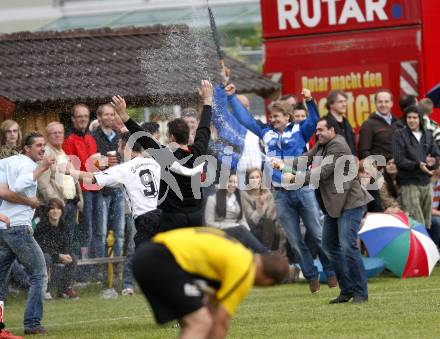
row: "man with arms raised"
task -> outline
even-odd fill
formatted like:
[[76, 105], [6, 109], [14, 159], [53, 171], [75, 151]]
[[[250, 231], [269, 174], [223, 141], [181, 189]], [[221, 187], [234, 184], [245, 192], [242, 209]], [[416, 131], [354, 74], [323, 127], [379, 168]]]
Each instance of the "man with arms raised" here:
[[[210, 137], [211, 107], [212, 103], [213, 89], [211, 84], [208, 80], [203, 80], [198, 91], [203, 103], [203, 108], [200, 120], [195, 136], [193, 144], [189, 144], [190, 130], [188, 125], [184, 120], [179, 118], [173, 120], [168, 123], [168, 138], [171, 143], [177, 144], [177, 148], [173, 153], [168, 149], [161, 145], [152, 137], [144, 135], [137, 140], [144, 149], [148, 150], [153, 157], [159, 162], [162, 168], [162, 179], [165, 179], [165, 171], [168, 164], [162, 163], [164, 157], [177, 160], [188, 159], [184, 164], [185, 167], [193, 168], [195, 162], [199, 156], [206, 155]], [[200, 226], [203, 224], [202, 195], [194, 196], [193, 178], [174, 173], [173, 172], [171, 180], [176, 182], [176, 187], [171, 187], [168, 181], [162, 180], [160, 186], [159, 202], [162, 213], [160, 221], [160, 231], [164, 231], [180, 227]], [[119, 96], [112, 97], [114, 107], [130, 132], [130, 133], [145, 132], [135, 121], [130, 118], [126, 111], [126, 107], [125, 100]], [[196, 178], [199, 183], [200, 179]]]

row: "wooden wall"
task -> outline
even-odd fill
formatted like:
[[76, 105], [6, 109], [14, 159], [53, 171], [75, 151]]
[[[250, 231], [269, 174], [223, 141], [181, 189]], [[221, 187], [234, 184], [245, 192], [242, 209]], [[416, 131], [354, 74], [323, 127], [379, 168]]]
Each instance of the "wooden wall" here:
[[50, 122], [55, 121], [59, 121], [59, 116], [58, 112], [54, 111], [43, 112], [33, 111], [34, 112], [30, 111], [26, 112], [21, 112], [12, 114], [12, 119], [18, 122], [22, 130], [23, 135], [31, 131], [38, 131], [45, 134], [46, 127]]

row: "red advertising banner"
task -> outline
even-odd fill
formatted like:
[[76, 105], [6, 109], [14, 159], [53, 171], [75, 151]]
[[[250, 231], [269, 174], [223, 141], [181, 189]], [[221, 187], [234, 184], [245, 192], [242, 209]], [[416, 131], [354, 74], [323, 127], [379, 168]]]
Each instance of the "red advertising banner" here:
[[265, 41], [265, 54], [264, 73], [282, 83], [283, 93], [293, 93], [298, 95], [303, 87], [311, 89], [314, 97], [318, 100], [321, 113], [327, 112], [324, 107], [326, 97], [331, 90], [343, 90], [349, 94], [347, 117], [354, 128], [358, 128], [367, 117], [375, 110], [374, 99], [374, 93], [379, 89], [390, 89], [394, 96], [393, 114], [400, 116], [398, 105], [398, 100], [401, 95], [408, 94], [418, 95], [420, 67], [420, 27], [410, 27], [402, 29], [389, 29], [385, 32], [381, 30], [350, 32], [344, 34], [305, 36], [280, 39], [269, 39]]
[[421, 20], [419, 0], [262, 0], [261, 5], [263, 29], [263, 37], [267, 38], [334, 32], [358, 30], [420, 24]]
[[389, 70], [386, 64], [378, 64], [380, 65], [358, 66], [334, 69], [318, 69], [311, 71], [301, 71], [295, 72], [294, 79], [294, 88], [307, 88], [311, 90], [315, 99], [317, 100], [319, 109], [321, 115], [326, 114], [328, 110], [325, 107], [326, 101], [326, 97], [329, 91], [342, 90], [348, 95], [347, 106], [347, 113], [346, 117], [354, 128], [358, 129], [371, 113], [375, 111], [374, 95], [378, 89], [389, 88], [390, 84]]

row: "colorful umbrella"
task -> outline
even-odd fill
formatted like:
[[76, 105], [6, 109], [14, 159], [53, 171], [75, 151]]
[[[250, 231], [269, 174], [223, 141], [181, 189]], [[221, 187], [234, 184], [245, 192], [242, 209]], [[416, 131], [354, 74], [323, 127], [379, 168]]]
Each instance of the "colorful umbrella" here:
[[408, 217], [403, 213], [392, 214], [372, 213], [367, 216], [359, 233], [361, 239], [367, 248], [370, 256], [384, 259], [387, 268], [397, 275], [402, 278], [421, 276], [429, 276], [440, 257], [436, 246], [426, 230], [425, 226]]

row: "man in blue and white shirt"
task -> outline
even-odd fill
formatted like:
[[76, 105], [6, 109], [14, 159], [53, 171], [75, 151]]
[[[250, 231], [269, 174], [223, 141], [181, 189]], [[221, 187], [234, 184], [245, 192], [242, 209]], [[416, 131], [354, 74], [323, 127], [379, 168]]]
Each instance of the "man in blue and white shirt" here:
[[[303, 187], [293, 190], [285, 189], [282, 185], [282, 172], [274, 168], [272, 176], [272, 184], [275, 189], [275, 201], [278, 218], [297, 257], [302, 271], [309, 284], [311, 292], [315, 293], [320, 290], [318, 269], [314, 265], [311, 253], [304, 241], [300, 228], [300, 216], [303, 221], [311, 240], [315, 245], [327, 276], [330, 287], [337, 287], [336, 276], [327, 256], [322, 249], [322, 226], [320, 222], [319, 206], [313, 188]], [[308, 115], [307, 119], [298, 123], [291, 122], [293, 110], [290, 104], [280, 101], [273, 103], [271, 110], [271, 120], [269, 124], [262, 125], [255, 120], [239, 101], [236, 94], [234, 84], [225, 87], [229, 103], [235, 116], [240, 123], [264, 141], [267, 156], [283, 159], [301, 156], [305, 152], [307, 143], [314, 133], [319, 117], [318, 110], [309, 90], [303, 89], [302, 93], [308, 110]]]
[[[35, 211], [31, 206], [3, 201], [0, 207], [0, 214], [4, 215], [10, 219], [10, 226], [0, 221], [0, 282], [4, 282], [12, 262], [16, 259], [22, 264], [30, 275], [31, 286], [29, 292], [24, 317], [24, 334], [39, 334], [47, 332], [41, 325], [41, 321], [43, 314], [43, 289], [47, 275], [45, 262], [43, 254], [33, 235], [31, 223]], [[43, 135], [37, 132], [32, 132], [25, 137], [24, 142], [23, 153], [0, 160], [0, 171], [5, 173], [8, 187], [12, 191], [30, 197], [35, 197], [37, 190], [37, 179], [54, 163], [54, 159], [44, 157], [45, 149], [45, 141]], [[41, 161], [39, 166], [36, 161]]]

